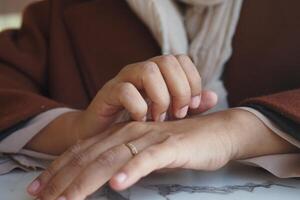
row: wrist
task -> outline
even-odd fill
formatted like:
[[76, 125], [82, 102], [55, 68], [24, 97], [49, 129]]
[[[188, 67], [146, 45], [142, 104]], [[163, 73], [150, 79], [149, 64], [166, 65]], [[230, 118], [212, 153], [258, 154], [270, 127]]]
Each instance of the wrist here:
[[289, 153], [296, 152], [297, 148], [292, 145], [282, 138], [280, 137], [270, 129], [255, 115], [247, 111], [240, 109], [229, 109], [228, 112], [230, 117], [229, 118], [230, 129], [228, 129], [228, 134], [232, 143], [233, 151], [232, 155], [231, 160], [235, 160], [261, 156], [267, 155]]
[[75, 143], [79, 137], [78, 126], [77, 122], [82, 111], [72, 111], [63, 114], [58, 117], [51, 122], [45, 127], [29, 141], [25, 147], [27, 149], [39, 152], [48, 154], [57, 155], [61, 153], [67, 149], [71, 145]]

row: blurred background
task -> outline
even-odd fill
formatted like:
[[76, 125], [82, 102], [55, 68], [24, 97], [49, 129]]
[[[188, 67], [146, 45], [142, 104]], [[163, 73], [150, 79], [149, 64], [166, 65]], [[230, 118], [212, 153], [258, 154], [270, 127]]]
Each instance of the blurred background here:
[[21, 14], [24, 8], [30, 3], [38, 0], [0, 0], [0, 31], [4, 30], [2, 29], [12, 28], [16, 28], [20, 26], [21, 20]]

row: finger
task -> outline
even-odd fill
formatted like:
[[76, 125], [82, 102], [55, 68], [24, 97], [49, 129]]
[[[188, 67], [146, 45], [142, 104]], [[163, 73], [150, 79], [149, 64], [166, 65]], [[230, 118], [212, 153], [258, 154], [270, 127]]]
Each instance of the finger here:
[[110, 149], [103, 153], [98, 157], [83, 170], [72, 182], [61, 195], [60, 198], [64, 198], [68, 200], [70, 199], [75, 200], [82, 200], [86, 198], [86, 197], [94, 192], [99, 188], [104, 185], [106, 181], [110, 178], [111, 174], [119, 168], [127, 161], [131, 158], [131, 154], [128, 150], [123, 144], [118, 146]]
[[170, 98], [167, 86], [161, 73], [156, 63], [149, 61], [145, 61], [147, 62], [142, 62], [130, 65], [125, 68], [121, 71], [119, 76], [121, 81], [127, 81], [133, 83], [138, 89], [143, 90], [151, 101], [151, 110], [152, 118], [156, 121], [164, 121], [165, 115], [170, 103]]
[[173, 105], [172, 106], [174, 116], [178, 118], [183, 118], [186, 116], [191, 98], [191, 90], [186, 75], [178, 61], [174, 56], [170, 55], [166, 56], [162, 56], [151, 59], [151, 61], [155, 62], [158, 65], [161, 72], [165, 80], [172, 99], [171, 100]]
[[201, 100], [201, 78], [199, 73], [196, 67], [189, 57], [185, 55], [177, 55], [176, 57], [177, 59], [184, 71], [188, 80], [191, 90], [192, 100], [191, 98], [190, 105], [189, 103], [190, 108], [194, 109], [199, 107]]
[[118, 173], [114, 175], [110, 181], [110, 186], [116, 190], [123, 190], [131, 186], [135, 183], [141, 178], [149, 174], [153, 171], [170, 166], [176, 159], [176, 148], [169, 142], [163, 142], [163, 143], [151, 146], [143, 151], [132, 159], [124, 166], [120, 169]]
[[105, 99], [108, 101], [104, 102], [108, 105], [119, 106], [123, 106], [130, 114], [133, 119], [137, 121], [145, 121], [148, 107], [146, 102], [138, 90], [132, 83], [126, 82], [121, 82], [116, 85], [115, 90], [116, 91], [112, 91], [112, 95], [108, 95], [108, 98]]
[[48, 183], [43, 187], [44, 189], [39, 193], [39, 197], [46, 200], [55, 199], [63, 192], [80, 173], [87, 165], [108, 149], [110, 149], [115, 146], [119, 145], [125, 142], [133, 140], [138, 137], [144, 134], [141, 130], [147, 131], [144, 126], [137, 122], [131, 122], [133, 123], [126, 124], [121, 130], [119, 126], [110, 129], [105, 135], [110, 135], [112, 131], [118, 130], [116, 133], [108, 137], [104, 138], [83, 151], [79, 151], [78, 153], [74, 154], [67, 164], [61, 168], [53, 175]]
[[117, 117], [120, 110], [124, 108], [130, 113], [132, 118], [137, 121], [146, 121], [147, 108], [147, 104], [135, 86], [128, 82], [122, 83], [117, 83], [113, 78], [99, 91], [85, 112], [82, 118], [82, 123], [87, 131], [85, 134], [87, 139], [89, 135], [92, 135], [96, 132], [101, 132], [107, 128]]
[[31, 195], [37, 195], [44, 187], [48, 182], [64, 165], [70, 161], [73, 156], [78, 154], [81, 151], [83, 151], [93, 144], [105, 137], [105, 134], [100, 134], [96, 136], [84, 141], [79, 142], [71, 147], [64, 153], [58, 158], [52, 162], [50, 166], [33, 181], [29, 185], [27, 188], [28, 193]]
[[[67, 188], [65, 193], [64, 193], [67, 197], [67, 199], [71, 199], [78, 194], [83, 198], [95, 191], [111, 178], [112, 175], [132, 157], [131, 152], [129, 148], [122, 143], [120, 146], [114, 147], [100, 155], [94, 162], [90, 163], [83, 173], [81, 173], [79, 177], [74, 180], [71, 185]], [[167, 138], [169, 134], [162, 134], [156, 131], [150, 131], [138, 138], [129, 142], [139, 151], [140, 151], [154, 144], [161, 142]], [[80, 189], [78, 192], [78, 187]]]
[[217, 103], [218, 101], [218, 97], [216, 93], [212, 91], [207, 90], [203, 90], [202, 95], [202, 100], [200, 106], [196, 109], [190, 110], [190, 114], [197, 114], [205, 112], [209, 110], [214, 107]]
[[[98, 157], [91, 163], [88, 166], [80, 175], [79, 177], [75, 179], [72, 183], [66, 190], [64, 194], [68, 199], [76, 198], [77, 194], [81, 195], [79, 199], [84, 198], [95, 191], [109, 180], [116, 171], [127, 162], [131, 159], [132, 156], [129, 148], [122, 143], [120, 146], [114, 147], [107, 151], [102, 154]], [[148, 132], [141, 137], [137, 139], [130, 142], [136, 149], [138, 152], [152, 145], [162, 141], [168, 136], [165, 134], [161, 134], [158, 132]]]

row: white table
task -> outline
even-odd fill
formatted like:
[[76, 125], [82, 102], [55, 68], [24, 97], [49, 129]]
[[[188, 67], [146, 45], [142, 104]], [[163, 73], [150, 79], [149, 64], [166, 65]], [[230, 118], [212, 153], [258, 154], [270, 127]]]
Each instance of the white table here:
[[[106, 187], [93, 195], [90, 199], [95, 200], [157, 200], [230, 200], [257, 200], [261, 199], [266, 200], [300, 200], [300, 179], [279, 179], [260, 169], [251, 167], [234, 164], [216, 172], [179, 171], [166, 174], [154, 174], [146, 178], [133, 187], [126, 191], [119, 194]], [[26, 186], [33, 178], [37, 176], [39, 172], [24, 173], [20, 171], [16, 171], [6, 175], [0, 176], [0, 200], [28, 200], [32, 199], [26, 194], [25, 190]]]

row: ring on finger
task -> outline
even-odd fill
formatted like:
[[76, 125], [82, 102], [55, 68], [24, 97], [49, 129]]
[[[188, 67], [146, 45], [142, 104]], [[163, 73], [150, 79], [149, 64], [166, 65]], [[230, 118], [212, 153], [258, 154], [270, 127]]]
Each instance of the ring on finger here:
[[130, 150], [130, 151], [132, 155], [133, 156], [134, 156], [138, 154], [138, 150], [135, 145], [130, 142], [124, 145]]

